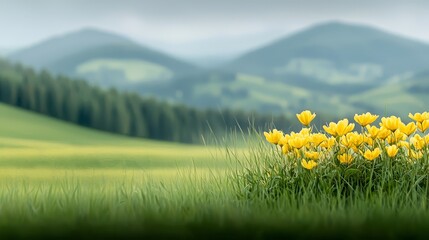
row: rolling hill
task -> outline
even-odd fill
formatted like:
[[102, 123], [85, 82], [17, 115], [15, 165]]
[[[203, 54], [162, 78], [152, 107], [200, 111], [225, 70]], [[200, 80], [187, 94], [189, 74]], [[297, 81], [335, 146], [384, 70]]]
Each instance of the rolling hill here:
[[7, 58], [40, 69], [45, 68], [53, 72], [67, 75], [83, 77], [105, 86], [117, 86], [119, 87], [137, 82], [158, 81], [166, 81], [170, 80], [174, 77], [197, 71], [197, 68], [190, 64], [165, 54], [140, 45], [124, 37], [115, 34], [89, 28], [52, 38], [29, 47], [12, 53]]
[[0, 138], [8, 138], [23, 139], [35, 141], [51, 142], [55, 142], [63, 144], [80, 145], [113, 145], [146, 146], [152, 146], [156, 145], [161, 146], [168, 146], [181, 145], [179, 144], [133, 138], [117, 135], [72, 124], [26, 110], [1, 103], [0, 104]]
[[383, 80], [400, 73], [420, 71], [429, 67], [429, 45], [427, 44], [385, 32], [368, 26], [348, 24], [337, 22], [328, 22], [308, 28], [245, 54], [230, 63], [226, 67], [232, 70], [270, 77], [287, 79], [292, 78], [296, 75], [302, 75], [332, 83], [345, 83], [370, 82], [374, 80]]
[[[141, 93], [154, 95], [199, 106], [224, 106], [270, 112], [296, 112], [306, 108], [332, 115], [350, 115], [356, 112], [370, 111], [382, 113], [388, 108], [395, 114], [400, 114], [409, 109], [423, 109], [426, 99], [422, 97], [414, 98], [407, 89], [412, 88], [410, 84], [402, 84], [415, 78], [415, 73], [429, 68], [429, 45], [392, 34], [371, 27], [337, 22], [329, 22], [314, 26], [247, 53], [221, 68], [214, 70], [186, 76], [168, 84], [150, 85], [138, 89]], [[386, 100], [394, 102], [403, 101], [397, 108], [386, 107]], [[395, 94], [400, 97], [395, 99]]]
[[[160, 84], [148, 85], [134, 89], [146, 95], [152, 95], [160, 98], [167, 99], [173, 102], [182, 102], [186, 104], [203, 108], [210, 107], [236, 109], [261, 112], [266, 114], [279, 113], [284, 113], [293, 117], [294, 113], [302, 111], [304, 109], [312, 109], [320, 113], [326, 114], [330, 116], [345, 115], [349, 115], [354, 112], [364, 111], [366, 106], [353, 105], [347, 102], [348, 95], [365, 91], [370, 88], [364, 85], [348, 85], [342, 86], [337, 84], [335, 89], [331, 85], [322, 83], [308, 88], [299, 84], [295, 84], [272, 79], [258, 75], [220, 71], [211, 71], [198, 74], [186, 76], [168, 84]], [[338, 89], [343, 90], [338, 93]]]
[[220, 157], [216, 163], [210, 151], [215, 151], [215, 147], [207, 147], [199, 145], [180, 144], [132, 138], [103, 132], [71, 124], [28, 111], [13, 107], [0, 103], [0, 148], [2, 156], [0, 160], [0, 167], [10, 167], [23, 169], [30, 168], [47, 168], [60, 169], [64, 168], [89, 169], [125, 169], [129, 168], [136, 169], [159, 169], [163, 171], [180, 167], [200, 167], [215, 166], [222, 167], [227, 164]]
[[374, 109], [378, 109], [379, 113], [394, 114], [407, 118], [408, 113], [420, 112], [429, 110], [428, 101], [429, 103], [429, 71], [422, 71], [403, 78], [398, 81], [392, 81], [364, 92], [354, 95], [349, 98], [349, 103], [366, 106], [370, 106]]
[[[87, 29], [58, 37], [12, 54], [12, 59], [19, 60], [32, 66], [45, 67], [64, 74], [82, 77], [103, 86], [111, 86], [193, 106], [252, 110], [273, 113], [293, 113], [306, 109], [313, 109], [329, 115], [350, 115], [356, 112], [371, 111], [381, 113], [390, 108], [395, 114], [405, 113], [409, 109], [424, 109], [427, 101], [424, 95], [429, 92], [429, 87], [424, 86], [429, 79], [424, 73], [429, 69], [429, 45], [424, 43], [389, 33], [367, 26], [337, 22], [328, 22], [313, 26], [247, 53], [227, 64], [214, 69], [202, 70], [187, 63], [143, 47], [124, 37], [91, 29]], [[395, 107], [388, 107], [395, 102]]]

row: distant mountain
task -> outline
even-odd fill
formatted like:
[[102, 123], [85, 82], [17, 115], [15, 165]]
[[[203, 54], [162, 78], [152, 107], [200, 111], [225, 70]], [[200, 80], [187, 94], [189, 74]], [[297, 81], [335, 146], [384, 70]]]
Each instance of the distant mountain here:
[[374, 79], [385, 79], [396, 74], [406, 72], [415, 72], [429, 67], [429, 45], [424, 43], [381, 31], [372, 27], [334, 22], [330, 22], [314, 26], [247, 53], [243, 55], [226, 66], [230, 70], [272, 77], [290, 76], [290, 74], [304, 75], [333, 83], [338, 82], [355, 82], [370, 81]]
[[196, 71], [198, 69], [187, 62], [176, 59], [168, 55], [140, 45], [124, 37], [118, 35], [90, 28], [52, 38], [25, 49], [20, 50], [10, 54], [9, 58], [15, 61], [34, 67], [38, 69], [45, 68], [53, 72], [74, 76], [81, 76], [98, 82], [102, 84], [128, 81], [133, 82], [159, 80], [168, 80], [176, 76], [185, 74]]
[[0, 56], [6, 56], [10, 53], [14, 51], [9, 48], [0, 48]]
[[332, 22], [315, 26], [256, 50], [243, 55], [231, 63], [217, 69], [184, 76], [173, 82], [142, 86], [138, 91], [144, 94], [148, 94], [201, 107], [211, 106], [220, 107], [226, 106], [241, 109], [250, 109], [258, 111], [294, 113], [305, 108], [331, 115], [353, 115], [353, 113], [372, 111], [380, 114], [389, 113], [406, 116], [407, 111], [424, 109], [429, 98], [424, 96], [429, 90], [429, 73], [420, 70], [429, 69], [429, 46], [423, 43], [393, 35], [370, 27]]
[[242, 109], [250, 109], [259, 111], [292, 113], [305, 109], [312, 109], [324, 114], [350, 116], [354, 113], [370, 111], [381, 114], [386, 113], [398, 114], [404, 117], [411, 110], [419, 111], [426, 108], [429, 98], [423, 95], [429, 93], [429, 72], [421, 71], [429, 68], [429, 45], [387, 33], [370, 27], [332, 22], [315, 26], [246, 54], [218, 69], [185, 76], [167, 84], [144, 86], [138, 91], [144, 94], [149, 94], [202, 107], [209, 106], [221, 107], [225, 106]]
[[[195, 67], [189, 63], [139, 45], [131, 40], [114, 34], [88, 29], [54, 38], [29, 48], [14, 53], [11, 57], [26, 64], [73, 76], [78, 76], [103, 86], [112, 86], [171, 101], [204, 108], [209, 107], [253, 110], [261, 112], [293, 113], [306, 109], [311, 109], [321, 114], [351, 116], [355, 113], [371, 111], [381, 114], [390, 113], [405, 116], [410, 111], [428, 110], [429, 92], [429, 45], [365, 26], [331, 22], [311, 27], [248, 53], [226, 64], [211, 68]], [[205, 64], [201, 58], [198, 65], [202, 66]]]

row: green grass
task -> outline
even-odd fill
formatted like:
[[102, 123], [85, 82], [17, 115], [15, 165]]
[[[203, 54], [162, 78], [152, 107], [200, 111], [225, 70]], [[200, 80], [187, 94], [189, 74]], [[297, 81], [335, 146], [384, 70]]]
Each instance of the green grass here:
[[[246, 198], [241, 195], [246, 188], [238, 184], [237, 173], [242, 174], [241, 168], [235, 166], [236, 160], [260, 162], [266, 161], [272, 148], [259, 139], [252, 148], [243, 150], [233, 147], [234, 142], [227, 148], [221, 148], [176, 144], [128, 138], [83, 128], [3, 105], [0, 106], [0, 235], [4, 238], [62, 238], [66, 236], [83, 239], [144, 237], [155, 238], [228, 238], [232, 239], [245, 238], [251, 239], [297, 237], [341, 238], [346, 237], [358, 239], [370, 236], [385, 237], [427, 237], [425, 227], [429, 221], [428, 200], [417, 194], [400, 193], [385, 195], [375, 192], [369, 196], [359, 195], [349, 198], [319, 196], [312, 194], [310, 190], [282, 196], [277, 199]], [[238, 137], [234, 140], [240, 143], [252, 140]]]
[[[203, 199], [218, 199], [223, 189], [226, 184], [219, 185], [218, 180], [224, 182], [225, 170], [229, 164], [224, 152], [212, 147], [190, 145], [129, 138], [84, 128], [15, 108], [0, 104], [0, 189], [0, 235], [8, 234], [13, 237], [23, 237], [52, 236], [84, 232], [91, 229], [115, 230], [119, 231], [129, 225], [130, 232], [121, 232], [127, 235], [141, 229], [135, 227], [143, 225], [148, 229], [153, 221], [165, 217], [172, 217], [164, 224], [172, 224], [177, 221], [189, 210], [194, 215], [202, 209]], [[18, 231], [18, 226], [26, 225], [25, 231]], [[219, 208], [223, 203], [217, 202]]]
[[147, 168], [208, 167], [226, 167], [227, 160], [213, 156], [221, 154], [216, 148], [165, 142], [135, 139], [84, 128], [46, 117], [0, 104], [0, 147], [1, 151], [0, 166], [7, 167], [33, 168], [37, 167], [86, 168]]

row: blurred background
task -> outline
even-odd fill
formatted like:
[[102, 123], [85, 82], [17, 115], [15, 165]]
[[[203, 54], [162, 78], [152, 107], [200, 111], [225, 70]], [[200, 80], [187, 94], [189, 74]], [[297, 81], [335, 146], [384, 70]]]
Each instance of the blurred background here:
[[258, 124], [272, 121], [286, 128], [291, 126], [291, 119], [295, 113], [307, 108], [318, 113], [321, 122], [368, 111], [384, 115], [396, 114], [405, 117], [408, 113], [428, 110], [429, 94], [429, 2], [421, 0], [401, 1], [383, 0], [369, 1], [328, 0], [324, 1], [308, 0], [297, 1], [287, 0], [246, 1], [232, 0], [207, 1], [203, 0], [108, 0], [76, 1], [56, 0], [0, 0], [0, 98], [1, 102], [85, 126], [127, 135], [167, 140], [192, 142], [209, 124], [215, 131], [235, 124], [246, 125], [250, 117]]

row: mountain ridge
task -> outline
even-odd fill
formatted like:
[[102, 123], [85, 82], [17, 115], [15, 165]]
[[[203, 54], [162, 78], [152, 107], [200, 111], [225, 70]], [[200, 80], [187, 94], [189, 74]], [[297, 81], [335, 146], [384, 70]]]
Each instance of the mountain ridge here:
[[55, 73], [70, 75], [75, 76], [78, 66], [92, 60], [101, 59], [117, 59], [121, 60], [126, 59], [140, 60], [159, 65], [168, 69], [177, 74], [184, 74], [190, 72], [197, 71], [199, 68], [186, 61], [174, 57], [154, 49], [147, 47], [120, 35], [93, 28], [86, 28], [56, 36], [47, 39], [26, 48], [16, 51], [8, 56], [9, 59], [40, 69], [45, 68]]
[[352, 24], [334, 21], [336, 22], [327, 22], [309, 27], [295, 33], [286, 36], [261, 47], [248, 52], [229, 63], [226, 67], [233, 70], [242, 71], [247, 69], [251, 69], [250, 73], [254, 73], [268, 75], [272, 75], [273, 69], [283, 67], [295, 59], [317, 59], [326, 60], [332, 63], [339, 68], [343, 68], [354, 63], [369, 63], [382, 66], [385, 77], [406, 70], [419, 71], [429, 67], [425, 62], [429, 62], [429, 44], [397, 35], [375, 28], [364, 25]]

